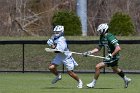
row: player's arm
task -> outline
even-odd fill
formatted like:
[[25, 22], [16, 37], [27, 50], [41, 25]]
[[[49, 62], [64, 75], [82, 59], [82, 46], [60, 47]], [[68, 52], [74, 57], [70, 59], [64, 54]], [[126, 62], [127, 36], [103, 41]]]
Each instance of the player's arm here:
[[54, 45], [53, 43], [50, 47], [53, 49], [57, 48], [56, 47], [55, 43]]
[[101, 49], [101, 47], [97, 47], [90, 51], [91, 53], [92, 54], [99, 52]]
[[55, 49], [59, 51], [55, 51], [55, 53], [61, 53], [59, 52], [61, 51], [56, 48], [57, 46], [57, 44], [55, 44], [52, 38], [48, 40], [47, 43], [52, 49]]
[[56, 46], [54, 43], [53, 39], [49, 39], [47, 42], [47, 43], [50, 47], [54, 49]]
[[110, 41], [112, 45], [114, 45], [115, 48], [111, 55], [112, 55], [112, 57], [118, 53], [121, 49], [120, 44], [119, 46], [118, 40], [114, 37], [113, 36], [109, 38]]
[[112, 56], [116, 55], [120, 50], [121, 52], [121, 48], [119, 44], [116, 44], [115, 46], [115, 50], [113, 51]]
[[115, 48], [113, 52], [108, 54], [108, 55], [104, 58], [109, 60], [118, 53], [121, 49], [120, 45], [118, 44], [118, 40], [114, 38], [115, 39], [110, 39], [110, 41], [114, 46]]
[[87, 57], [89, 55], [96, 53], [100, 51], [102, 47], [100, 46], [97, 47], [89, 51], [83, 53], [83, 55]]

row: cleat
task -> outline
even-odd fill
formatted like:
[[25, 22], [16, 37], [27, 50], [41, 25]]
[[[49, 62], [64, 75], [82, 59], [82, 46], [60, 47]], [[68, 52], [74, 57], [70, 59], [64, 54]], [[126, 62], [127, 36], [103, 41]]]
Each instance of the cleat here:
[[58, 74], [58, 76], [57, 76], [52, 80], [52, 84], [58, 83], [56, 82], [62, 79], [61, 74], [62, 73]]
[[127, 78], [124, 80], [125, 86], [123, 87], [127, 88], [129, 83], [131, 82], [131, 79], [129, 78]]
[[90, 88], [94, 88], [95, 84], [95, 83], [92, 82], [86, 85], [88, 86], [86, 87]]
[[83, 88], [83, 84], [81, 80], [80, 80], [78, 84], [77, 88]]

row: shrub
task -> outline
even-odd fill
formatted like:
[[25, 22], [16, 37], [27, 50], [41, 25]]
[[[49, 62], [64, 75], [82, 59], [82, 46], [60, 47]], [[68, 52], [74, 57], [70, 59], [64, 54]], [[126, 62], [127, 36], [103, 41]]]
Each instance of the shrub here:
[[116, 35], [126, 36], [130, 35], [134, 35], [135, 31], [135, 30], [134, 26], [129, 15], [125, 14], [122, 13], [122, 12], [119, 12], [115, 13], [111, 19], [109, 26], [109, 31]]
[[73, 12], [64, 11], [61, 11], [57, 12], [54, 14], [52, 22], [53, 26], [59, 25], [63, 25], [65, 30], [64, 34], [65, 32], [65, 35], [70, 36], [72, 36], [81, 35], [82, 31], [81, 33], [81, 25], [80, 18], [73, 13]]

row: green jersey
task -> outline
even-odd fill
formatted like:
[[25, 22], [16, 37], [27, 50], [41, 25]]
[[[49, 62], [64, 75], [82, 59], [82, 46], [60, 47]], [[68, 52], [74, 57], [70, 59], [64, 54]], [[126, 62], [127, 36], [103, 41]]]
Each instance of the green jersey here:
[[[107, 35], [101, 36], [103, 35], [100, 36], [99, 47], [105, 46], [106, 48], [107, 46], [108, 52], [109, 53], [113, 53], [113, 51], [114, 51], [116, 46], [119, 45], [118, 42], [118, 41], [114, 35], [110, 33], [105, 34]], [[118, 53], [113, 57], [119, 57], [119, 53]]]

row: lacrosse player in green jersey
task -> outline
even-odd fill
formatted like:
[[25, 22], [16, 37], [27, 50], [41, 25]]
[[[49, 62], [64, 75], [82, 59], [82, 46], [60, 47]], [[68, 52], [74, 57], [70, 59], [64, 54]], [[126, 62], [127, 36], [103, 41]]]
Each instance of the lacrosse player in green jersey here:
[[100, 70], [103, 68], [107, 67], [111, 67], [113, 71], [119, 75], [124, 81], [125, 86], [123, 87], [127, 88], [129, 83], [130, 83], [131, 79], [125, 76], [124, 72], [118, 67], [118, 62], [120, 55], [119, 57], [119, 52], [121, 49], [120, 45], [119, 45], [118, 41], [114, 35], [110, 33], [108, 33], [108, 29], [109, 27], [107, 23], [102, 23], [104, 24], [100, 24], [97, 29], [97, 31], [100, 35], [99, 46], [90, 51], [84, 52], [83, 55], [86, 56], [93, 54], [100, 51], [103, 46], [107, 47], [108, 51], [108, 54], [103, 61], [103, 62], [98, 63], [95, 68], [95, 74], [92, 82], [88, 84], [87, 83], [87, 87], [92, 88], [94, 88], [97, 80], [100, 74]]

